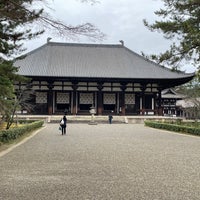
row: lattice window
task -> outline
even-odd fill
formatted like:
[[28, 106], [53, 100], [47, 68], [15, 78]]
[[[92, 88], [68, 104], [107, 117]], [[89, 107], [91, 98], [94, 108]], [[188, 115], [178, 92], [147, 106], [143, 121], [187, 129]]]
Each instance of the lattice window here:
[[116, 102], [115, 94], [104, 94], [103, 103], [106, 104], [115, 104]]
[[125, 104], [128, 104], [126, 105], [131, 104], [135, 104], [135, 95], [133, 94], [125, 94]]
[[36, 92], [36, 103], [47, 103], [47, 92]]
[[69, 93], [62, 93], [58, 92], [57, 95], [57, 101], [55, 101], [59, 104], [68, 104], [70, 102], [70, 98]]
[[80, 93], [80, 104], [93, 104], [93, 93]]

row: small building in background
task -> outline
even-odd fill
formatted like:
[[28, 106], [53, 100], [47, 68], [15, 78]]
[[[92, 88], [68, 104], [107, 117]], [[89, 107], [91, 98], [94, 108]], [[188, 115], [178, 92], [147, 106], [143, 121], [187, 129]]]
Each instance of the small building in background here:
[[187, 98], [180, 100], [179, 99], [176, 103], [176, 107], [178, 107], [181, 112], [181, 117], [184, 117], [188, 119], [200, 119], [200, 97], [196, 98]]
[[168, 116], [182, 116], [182, 108], [181, 110], [179, 106], [177, 106], [177, 101], [181, 100], [185, 98], [185, 95], [177, 93], [176, 91], [171, 88], [167, 88], [169, 89], [166, 89], [161, 92], [163, 112], [163, 115]]

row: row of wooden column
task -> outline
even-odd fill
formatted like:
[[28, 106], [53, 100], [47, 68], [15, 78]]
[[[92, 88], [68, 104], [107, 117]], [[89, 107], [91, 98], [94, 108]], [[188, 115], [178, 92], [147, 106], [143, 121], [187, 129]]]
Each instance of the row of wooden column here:
[[[102, 84], [99, 84], [97, 88], [98, 88], [97, 97], [97, 115], [102, 115], [103, 111], [103, 95], [102, 88], [103, 90]], [[121, 91], [119, 94], [119, 106], [121, 109], [121, 115], [125, 115], [125, 95], [126, 85], [121, 84]], [[72, 98], [73, 98], [72, 102], [73, 100], [72, 114], [75, 115], [77, 114], [77, 91], [78, 87], [77, 83], [76, 83], [72, 85], [73, 93]], [[48, 96], [48, 113], [49, 115], [53, 114], [53, 85], [52, 87], [50, 83], [49, 87]], [[158, 95], [158, 115], [163, 115], [163, 110], [161, 106], [161, 90], [159, 90]], [[145, 90], [146, 89], [142, 88], [141, 96], [142, 98], [142, 115], [144, 115], [145, 111]]]

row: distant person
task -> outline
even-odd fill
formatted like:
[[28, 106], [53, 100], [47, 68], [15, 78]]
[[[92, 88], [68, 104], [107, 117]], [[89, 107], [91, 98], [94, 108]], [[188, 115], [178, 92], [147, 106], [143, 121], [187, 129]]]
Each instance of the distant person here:
[[61, 129], [62, 133], [62, 135], [66, 135], [66, 132], [67, 120], [66, 116], [64, 115], [60, 122]]
[[108, 117], [110, 125], [111, 124], [112, 124], [113, 115], [112, 117], [112, 115], [113, 111], [112, 110]]
[[68, 111], [68, 109], [65, 109], [64, 111], [64, 115], [67, 115]]

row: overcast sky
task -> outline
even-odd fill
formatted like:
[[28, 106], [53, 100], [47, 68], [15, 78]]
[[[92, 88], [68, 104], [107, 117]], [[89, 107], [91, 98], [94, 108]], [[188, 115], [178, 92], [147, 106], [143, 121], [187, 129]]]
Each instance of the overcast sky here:
[[[143, 19], [147, 19], [148, 22], [154, 22], [158, 17], [153, 13], [163, 7], [163, 1], [159, 0], [99, 0], [99, 3], [92, 5], [89, 3], [80, 3], [82, 0], [46, 0], [54, 11], [50, 11], [54, 17], [62, 21], [67, 24], [75, 25], [88, 22], [92, 23], [104, 33], [107, 37], [102, 41], [91, 41], [87, 38], [82, 37], [75, 40], [71, 40], [59, 37], [49, 33], [49, 31], [42, 35], [38, 38], [31, 41], [25, 43], [25, 47], [26, 47], [28, 51], [32, 50], [46, 43], [47, 37], [51, 37], [53, 42], [71, 42], [90, 43], [113, 44], [119, 44], [119, 40], [123, 40], [126, 47], [140, 54], [143, 52], [147, 54], [156, 53], [162, 52], [167, 49], [170, 44], [168, 40], [164, 39], [161, 33], [151, 32], [145, 27], [143, 23]], [[192, 72], [196, 69], [186, 66], [181, 70], [186, 70], [186, 72]]]

